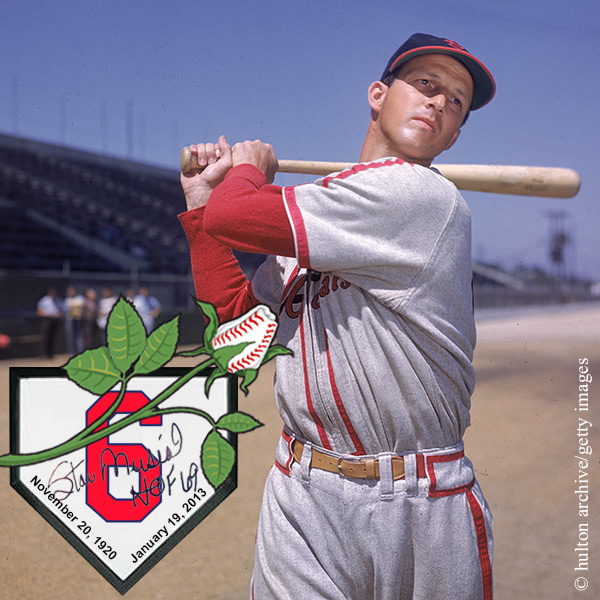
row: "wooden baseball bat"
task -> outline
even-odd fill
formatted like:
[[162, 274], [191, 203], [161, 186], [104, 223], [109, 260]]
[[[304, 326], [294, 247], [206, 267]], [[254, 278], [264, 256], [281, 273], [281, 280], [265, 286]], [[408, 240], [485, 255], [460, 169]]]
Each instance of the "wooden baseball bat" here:
[[[578, 173], [571, 169], [563, 168], [501, 165], [435, 164], [433, 166], [445, 177], [454, 183], [460, 190], [517, 195], [562, 198], [570, 198], [576, 195], [580, 188], [580, 178]], [[338, 172], [355, 163], [311, 161], [289, 160], [279, 160], [278, 172], [314, 175], [327, 175]], [[185, 174], [193, 170], [201, 170], [193, 153], [186, 146], [181, 153], [180, 162], [181, 172]]]

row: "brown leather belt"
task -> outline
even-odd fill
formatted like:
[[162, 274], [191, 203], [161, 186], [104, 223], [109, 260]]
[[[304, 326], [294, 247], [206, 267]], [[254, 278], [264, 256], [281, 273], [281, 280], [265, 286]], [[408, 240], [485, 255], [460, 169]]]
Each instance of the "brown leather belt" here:
[[[338, 458], [321, 452], [313, 448], [310, 467], [342, 475], [349, 478], [370, 479], [379, 479], [379, 460], [375, 458], [363, 458], [357, 457], [356, 459]], [[394, 480], [404, 479], [405, 475], [405, 468], [403, 456], [394, 456], [391, 458], [392, 468], [392, 475]], [[294, 439], [292, 446], [293, 457], [296, 462], [300, 463], [303, 452], [304, 444]], [[422, 454], [417, 454], [417, 475], [420, 479], [426, 477], [425, 462]]]

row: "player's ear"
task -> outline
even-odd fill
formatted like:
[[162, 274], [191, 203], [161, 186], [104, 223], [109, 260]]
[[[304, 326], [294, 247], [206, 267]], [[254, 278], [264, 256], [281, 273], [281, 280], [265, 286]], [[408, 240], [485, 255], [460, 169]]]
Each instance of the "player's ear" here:
[[375, 81], [369, 86], [368, 91], [368, 99], [371, 110], [375, 113], [379, 113], [387, 92], [388, 88], [383, 82], [379, 81]]

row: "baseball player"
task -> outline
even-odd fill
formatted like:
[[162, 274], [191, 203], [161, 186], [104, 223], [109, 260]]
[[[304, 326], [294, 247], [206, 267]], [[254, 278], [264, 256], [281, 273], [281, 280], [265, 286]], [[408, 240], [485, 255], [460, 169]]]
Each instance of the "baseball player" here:
[[[230, 145], [224, 140], [190, 147], [205, 170], [181, 177], [188, 208], [180, 217], [190, 245], [197, 297], [217, 305], [222, 321], [231, 319], [258, 303], [266, 304], [279, 314], [279, 341], [295, 354], [278, 358], [275, 386], [276, 402], [284, 423], [273, 466], [266, 483], [257, 534], [251, 599], [398, 600], [492, 599], [492, 518], [463, 448], [462, 436], [469, 423], [470, 398], [475, 382], [472, 363], [475, 335], [472, 305], [469, 209], [454, 185], [429, 166], [435, 157], [453, 145], [468, 114], [491, 100], [496, 88], [488, 68], [455, 41], [416, 33], [393, 54], [381, 78], [367, 89], [371, 117], [358, 164], [309, 184], [281, 188], [272, 184], [278, 163], [272, 147], [257, 140]], [[230, 249], [269, 254], [251, 281], [246, 281]]]

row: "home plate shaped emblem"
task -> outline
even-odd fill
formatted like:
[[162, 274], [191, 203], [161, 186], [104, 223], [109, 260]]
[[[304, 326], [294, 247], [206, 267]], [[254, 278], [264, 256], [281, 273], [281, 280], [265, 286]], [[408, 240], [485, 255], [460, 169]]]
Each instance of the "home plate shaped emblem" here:
[[0, 467], [11, 467], [11, 485], [120, 592], [124, 593], [235, 489], [237, 481], [237, 434], [249, 432], [262, 425], [249, 414], [237, 411], [237, 385], [246, 394], [261, 365], [279, 355], [292, 354], [285, 346], [271, 345], [277, 328], [276, 318], [266, 306], [258, 305], [237, 319], [220, 325], [214, 306], [195, 300], [205, 318], [202, 347], [178, 353], [188, 358], [207, 357], [192, 368], [165, 367], [175, 354], [179, 333], [178, 316], [148, 334], [134, 306], [121, 297], [109, 314], [106, 333], [107, 344], [72, 357], [62, 368], [11, 368], [10, 453], [0, 457]]
[[[235, 463], [221, 484], [215, 488], [207, 478], [205, 453], [218, 452], [216, 444], [204, 443], [213, 431], [211, 421], [217, 424], [222, 415], [235, 413], [237, 406], [237, 389], [233, 377], [220, 378], [212, 384], [208, 398], [204, 394], [205, 383], [211, 371], [207, 370], [190, 379], [185, 386], [163, 403], [157, 413], [74, 451], [36, 464], [11, 467], [11, 485], [122, 594], [146, 573], [235, 489], [237, 477]], [[110, 391], [98, 397], [72, 384], [60, 368], [11, 368], [11, 455], [26, 455], [59, 446], [99, 419], [116, 402], [118, 391]], [[106, 428], [129, 417], [187, 373], [188, 369], [162, 368], [156, 372], [137, 379], [135, 387], [125, 393], [117, 409], [105, 424]], [[237, 434], [225, 430], [217, 433], [235, 456]], [[196, 411], [199, 407], [205, 410], [209, 419], [201, 419], [185, 410]]]

